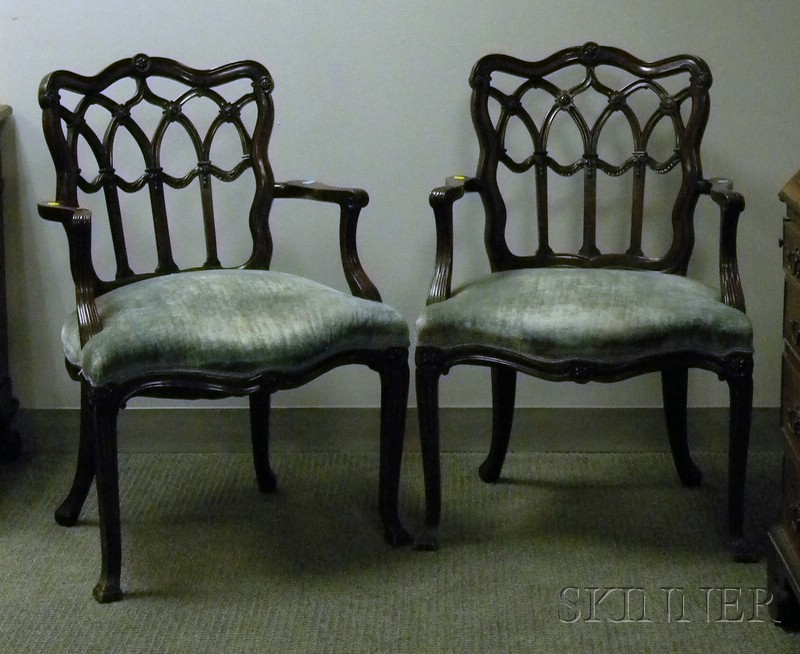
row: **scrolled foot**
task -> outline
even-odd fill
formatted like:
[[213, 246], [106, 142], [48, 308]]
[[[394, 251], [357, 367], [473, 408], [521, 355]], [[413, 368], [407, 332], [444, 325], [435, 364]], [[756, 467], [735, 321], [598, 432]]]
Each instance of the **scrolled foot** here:
[[419, 551], [438, 551], [438, 537], [435, 529], [429, 528], [425, 528], [424, 530], [416, 540], [415, 545], [415, 549]]
[[54, 517], [57, 524], [62, 526], [71, 527], [77, 524], [82, 506], [77, 506], [68, 498], [55, 510]]
[[393, 547], [398, 547], [408, 545], [413, 542], [413, 538], [403, 527], [398, 521], [397, 523], [386, 527], [384, 533], [384, 538], [387, 544]]
[[124, 597], [118, 580], [113, 580], [109, 579], [105, 580], [101, 579], [93, 589], [93, 595], [97, 602], [101, 604], [115, 602], [120, 600]]
[[699, 467], [690, 461], [685, 463], [683, 468], [678, 470], [679, 477], [682, 485], [689, 488], [699, 487], [702, 482], [702, 472]]
[[485, 483], [496, 483], [500, 477], [500, 468], [493, 464], [488, 458], [478, 467], [478, 474], [480, 479]]
[[756, 551], [755, 546], [747, 539], [743, 536], [735, 536], [730, 538], [730, 549], [732, 553], [733, 560], [738, 563], [755, 563], [759, 562], [760, 558]]
[[270, 470], [270, 471], [257, 478], [257, 483], [260, 493], [265, 494], [270, 494], [276, 491], [278, 486], [276, 474]]

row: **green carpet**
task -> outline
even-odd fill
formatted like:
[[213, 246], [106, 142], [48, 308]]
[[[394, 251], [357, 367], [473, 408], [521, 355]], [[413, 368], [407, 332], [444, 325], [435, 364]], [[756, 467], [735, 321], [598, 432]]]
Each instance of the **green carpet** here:
[[[124, 453], [121, 457], [124, 601], [111, 605], [97, 605], [90, 594], [100, 569], [94, 493], [77, 527], [56, 526], [51, 515], [72, 477], [72, 454], [42, 454], [0, 468], [0, 643], [1, 652], [214, 652], [710, 652], [800, 652], [800, 637], [771, 624], [764, 608], [765, 564], [733, 564], [724, 543], [725, 456], [718, 453], [697, 453], [706, 481], [701, 489], [680, 488], [668, 453], [512, 453], [500, 484], [488, 487], [477, 479], [478, 454], [446, 454], [443, 463], [443, 516], [440, 551], [390, 550], [382, 542], [376, 511], [376, 458], [373, 454], [281, 453], [274, 456], [281, 491], [270, 497], [256, 491], [250, 456], [242, 453], [170, 454]], [[748, 527], [763, 551], [766, 529], [776, 521], [780, 497], [780, 454], [755, 451], [749, 471]], [[403, 514], [409, 529], [416, 530], [423, 516], [419, 454], [410, 453], [404, 461]]]

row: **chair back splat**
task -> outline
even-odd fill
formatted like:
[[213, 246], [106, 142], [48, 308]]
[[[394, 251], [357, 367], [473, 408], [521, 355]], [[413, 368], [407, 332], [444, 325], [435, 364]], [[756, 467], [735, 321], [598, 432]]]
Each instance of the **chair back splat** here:
[[[470, 78], [472, 116], [480, 146], [480, 158], [475, 176], [486, 211], [486, 247], [493, 270], [552, 265], [631, 268], [685, 273], [694, 241], [692, 213], [703, 188], [699, 146], [708, 117], [711, 75], [705, 62], [693, 56], [672, 57], [652, 66], [620, 50], [590, 43], [535, 62], [524, 62], [505, 55], [488, 55], [477, 62]], [[537, 233], [534, 254], [518, 255], [508, 243], [509, 209], [502, 191], [502, 182], [513, 176], [528, 176], [523, 188], [531, 187]], [[652, 174], [665, 175], [676, 169], [681, 179], [671, 197], [655, 196], [653, 220], [671, 217], [671, 235], [664, 251], [647, 254], [643, 251], [647, 183]], [[563, 199], [553, 195], [560, 190], [553, 178], [579, 178], [568, 187], [571, 199], [580, 198], [582, 207], [572, 202], [582, 237], [574, 253], [556, 248], [550, 240], [554, 227], [550, 219]], [[606, 188], [604, 177], [618, 180], [617, 208], [627, 205], [628, 227], [620, 234], [618, 225], [608, 225], [619, 244], [615, 250], [601, 249], [603, 196], [598, 197], [598, 187]]]
[[[236, 263], [249, 268], [268, 269], [272, 250], [268, 219], [274, 183], [267, 152], [274, 114], [271, 96], [273, 81], [267, 69], [255, 62], [240, 62], [216, 69], [212, 74], [194, 70], [167, 59], [139, 55], [109, 67], [100, 75], [89, 78], [65, 71], [53, 72], [42, 81], [43, 128], [57, 168], [56, 200], [68, 206], [80, 206], [79, 191], [88, 194], [102, 193], [107, 209], [107, 219], [116, 267], [113, 281], [96, 280], [98, 293], [148, 276], [171, 273], [187, 267], [221, 268], [218, 246], [219, 220], [214, 208], [214, 181], [233, 182], [249, 172], [255, 190], [248, 214], [252, 245], [248, 260]], [[168, 215], [167, 191], [191, 188], [197, 193], [206, 255], [194, 267], [177, 265], [169, 221], [186, 217]], [[120, 195], [144, 192], [148, 198], [156, 258], [152, 270], [133, 273], [125, 230], [140, 231], [148, 215], [125, 216]], [[177, 143], [185, 147], [180, 158], [168, 156]], [[238, 149], [231, 148], [231, 134]]]

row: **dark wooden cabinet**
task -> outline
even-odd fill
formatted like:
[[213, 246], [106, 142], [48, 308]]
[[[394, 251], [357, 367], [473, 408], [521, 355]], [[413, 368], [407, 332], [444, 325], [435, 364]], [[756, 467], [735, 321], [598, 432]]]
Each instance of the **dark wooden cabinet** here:
[[[17, 408], [17, 401], [13, 398], [9, 371], [8, 342], [8, 323], [6, 305], [5, 263], [4, 230], [3, 201], [2, 150], [0, 141], [0, 460], [9, 460], [15, 458], [19, 452], [20, 446], [19, 436], [12, 428], [12, 424]], [[0, 132], [3, 125], [11, 114], [11, 108], [0, 104]]]
[[778, 196], [786, 205], [782, 244], [784, 276], [783, 357], [782, 372], [781, 420], [784, 442], [783, 475], [783, 501], [781, 522], [769, 531], [768, 581], [773, 600], [770, 605], [774, 619], [792, 626], [800, 625], [800, 170], [785, 186]]

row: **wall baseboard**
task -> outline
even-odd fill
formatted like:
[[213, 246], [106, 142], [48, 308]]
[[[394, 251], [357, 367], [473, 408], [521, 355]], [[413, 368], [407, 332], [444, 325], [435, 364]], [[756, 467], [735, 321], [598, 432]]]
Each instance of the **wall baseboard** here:
[[[558, 409], [518, 408], [516, 413], [510, 449], [520, 451], [637, 451], [650, 452], [669, 451], [662, 410], [654, 408], [599, 409]], [[120, 451], [187, 452], [245, 452], [250, 450], [248, 410], [239, 408], [201, 409], [153, 409], [133, 408], [121, 412], [118, 423]], [[272, 412], [271, 447], [273, 451], [319, 451], [370, 452], [378, 450], [379, 410], [374, 408], [275, 408]], [[31, 453], [68, 452], [77, 450], [79, 423], [78, 409], [48, 410], [21, 409], [14, 426], [22, 435], [24, 449]], [[441, 439], [443, 451], [484, 451], [488, 446], [492, 412], [487, 408], [444, 408], [441, 413]], [[689, 410], [690, 443], [694, 450], [727, 451], [727, 412], [725, 408], [699, 408]], [[782, 450], [778, 408], [759, 408], [754, 410], [751, 443], [751, 450]], [[409, 409], [406, 442], [408, 451], [419, 451], [416, 409]]]

